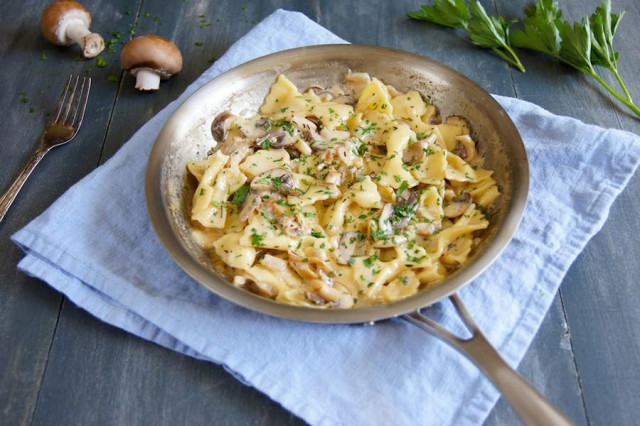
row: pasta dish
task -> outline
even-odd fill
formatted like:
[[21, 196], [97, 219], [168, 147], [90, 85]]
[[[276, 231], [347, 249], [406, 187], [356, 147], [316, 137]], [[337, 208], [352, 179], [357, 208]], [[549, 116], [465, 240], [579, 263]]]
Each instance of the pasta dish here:
[[354, 308], [391, 302], [411, 295], [438, 282], [466, 263], [488, 225], [487, 211], [500, 192], [490, 170], [484, 169], [482, 156], [477, 152], [471, 126], [466, 118], [454, 115], [442, 119], [437, 108], [415, 90], [402, 92], [368, 75], [348, 72], [340, 86], [326, 88], [313, 86], [301, 91], [283, 74], [277, 77], [255, 116], [243, 117], [224, 111], [215, 117], [210, 130], [217, 144], [205, 160], [189, 162], [186, 169], [197, 183], [189, 208], [193, 233], [217, 266], [236, 286], [282, 303], [323, 308]]

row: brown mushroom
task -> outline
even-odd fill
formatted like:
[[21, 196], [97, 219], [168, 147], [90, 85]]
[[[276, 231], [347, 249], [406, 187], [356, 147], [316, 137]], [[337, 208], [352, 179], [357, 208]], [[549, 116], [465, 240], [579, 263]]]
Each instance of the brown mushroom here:
[[443, 210], [445, 217], [450, 218], [454, 218], [460, 216], [465, 212], [467, 208], [471, 203], [471, 196], [469, 192], [464, 191], [459, 195], [452, 198], [448, 204], [444, 206]]
[[387, 202], [383, 208], [380, 215], [379, 220], [379, 229], [384, 232], [385, 235], [389, 235], [392, 233], [391, 218], [393, 211], [393, 204]]
[[43, 12], [41, 18], [41, 30], [45, 38], [55, 45], [66, 46], [76, 43], [80, 45], [84, 57], [88, 58], [92, 58], [96, 56], [104, 50], [105, 44], [103, 39], [99, 34], [93, 33], [88, 29], [91, 23], [91, 17], [87, 9], [81, 4], [75, 1], [58, 1], [49, 5]]
[[338, 264], [347, 265], [352, 261], [352, 257], [364, 255], [366, 247], [365, 239], [363, 238], [361, 233], [356, 231], [347, 231], [341, 235], [338, 245], [334, 251]]
[[276, 191], [288, 195], [297, 195], [298, 193], [296, 189], [297, 185], [297, 179], [290, 171], [280, 168], [270, 170], [266, 171], [254, 177], [250, 185], [251, 189], [258, 191]]
[[123, 48], [120, 56], [122, 68], [129, 72], [136, 77], [136, 88], [143, 91], [158, 90], [159, 88], [161, 79], [167, 79], [181, 71], [182, 67], [182, 56], [177, 46], [170, 41], [161, 37], [153, 35], [148, 35], [135, 38], [128, 42]]
[[317, 96], [319, 97], [322, 102], [328, 102], [332, 100], [335, 96], [335, 93], [330, 90], [326, 89], [321, 86], [317, 85], [311, 85], [307, 90], [312, 92]]
[[239, 220], [243, 222], [248, 220], [250, 216], [260, 205], [262, 201], [259, 193], [257, 192], [251, 191], [247, 197], [246, 197], [241, 210], [239, 213]]
[[475, 158], [476, 154], [475, 143], [469, 135], [461, 135], [456, 137], [457, 143], [456, 148], [452, 152], [469, 163]]
[[326, 263], [325, 259], [316, 256], [304, 257], [304, 258], [290, 251], [288, 254], [289, 260], [289, 265], [304, 279], [316, 280], [320, 284], [318, 287], [325, 284], [323, 277], [328, 281], [331, 281], [330, 276], [334, 275], [330, 265]]
[[408, 145], [406, 149], [403, 153], [403, 158], [402, 156], [403, 163], [410, 163], [420, 161], [425, 157], [425, 151], [428, 146], [429, 145], [435, 142], [437, 138], [435, 134], [430, 134], [427, 138], [419, 140], [413, 143]]
[[228, 111], [224, 111], [217, 115], [213, 121], [211, 127], [211, 132], [214, 139], [218, 142], [223, 142], [226, 138], [228, 132], [232, 121], [235, 116]]
[[282, 148], [295, 142], [294, 138], [287, 138], [287, 133], [281, 128], [276, 128], [274, 131], [266, 135], [255, 140], [255, 145], [260, 147], [267, 148]]

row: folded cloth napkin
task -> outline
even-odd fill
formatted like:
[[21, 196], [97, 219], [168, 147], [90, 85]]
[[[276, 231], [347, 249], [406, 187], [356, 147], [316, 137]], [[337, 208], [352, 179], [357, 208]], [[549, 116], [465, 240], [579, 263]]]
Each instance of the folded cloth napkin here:
[[[286, 48], [343, 41], [299, 13], [276, 11], [238, 41], [178, 99], [147, 123], [111, 159], [65, 193], [50, 208], [12, 237], [27, 253], [18, 268], [42, 279], [80, 306], [102, 320], [171, 349], [220, 364], [245, 383], [256, 388], [311, 424], [395, 424], [458, 425], [483, 423], [498, 397], [497, 391], [470, 362], [419, 329], [401, 320], [386, 321], [373, 327], [298, 323], [265, 316], [236, 306], [208, 292], [183, 273], [159, 244], [147, 217], [143, 189], [146, 161], [155, 137], [170, 114], [191, 93], [220, 73], [249, 59]], [[626, 132], [587, 125], [570, 118], [556, 116], [530, 103], [497, 96], [523, 136], [531, 163], [531, 193], [522, 224], [506, 250], [485, 274], [463, 289], [460, 295], [491, 342], [511, 365], [517, 365], [537, 331], [570, 264], [604, 222], [613, 201], [631, 177], [640, 161], [640, 138]], [[448, 302], [434, 310], [442, 323], [455, 328], [456, 315]]]

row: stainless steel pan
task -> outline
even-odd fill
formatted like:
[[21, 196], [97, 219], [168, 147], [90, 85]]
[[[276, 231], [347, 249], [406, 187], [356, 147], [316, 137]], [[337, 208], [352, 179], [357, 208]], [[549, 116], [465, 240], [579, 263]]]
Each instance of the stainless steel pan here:
[[[182, 104], [167, 121], [157, 139], [150, 155], [145, 186], [149, 216], [157, 234], [167, 250], [184, 271], [205, 287], [222, 297], [246, 308], [287, 319], [322, 323], [369, 323], [398, 316], [441, 338], [470, 359], [489, 377], [527, 424], [569, 424], [568, 420], [504, 362], [479, 330], [455, 293], [485, 270], [499, 255], [515, 233], [525, 207], [528, 189], [528, 161], [519, 133], [506, 113], [488, 93], [458, 72], [427, 58], [391, 49], [360, 45], [321, 45], [283, 51], [251, 61], [224, 73], [202, 87]], [[472, 124], [479, 151], [486, 157], [486, 167], [494, 170], [502, 194], [491, 211], [491, 225], [483, 242], [466, 265], [439, 285], [397, 302], [378, 306], [347, 310], [322, 310], [280, 304], [234, 287], [222, 275], [218, 274], [207, 256], [192, 237], [184, 201], [190, 197], [184, 188], [186, 161], [204, 158], [214, 143], [209, 131], [213, 117], [225, 109], [240, 115], [254, 115], [277, 74], [284, 73], [301, 89], [315, 84], [326, 87], [340, 83], [347, 69], [357, 72], [366, 72], [402, 91], [414, 89], [429, 97], [440, 109], [443, 116], [455, 114], [467, 117]], [[468, 339], [461, 339], [419, 313], [419, 309], [448, 297], [473, 335]]]

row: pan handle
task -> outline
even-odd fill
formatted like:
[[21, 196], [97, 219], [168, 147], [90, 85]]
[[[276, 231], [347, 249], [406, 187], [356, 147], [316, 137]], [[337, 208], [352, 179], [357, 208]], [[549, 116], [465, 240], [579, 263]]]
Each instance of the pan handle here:
[[416, 311], [401, 318], [434, 335], [447, 343], [464, 355], [483, 371], [512, 406], [515, 411], [526, 425], [568, 425], [572, 424], [560, 411], [547, 400], [504, 361], [481, 332], [465, 307], [457, 294], [452, 294], [450, 298], [464, 324], [472, 334], [471, 338], [463, 339], [455, 335], [436, 322]]

